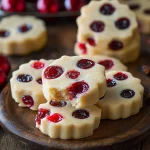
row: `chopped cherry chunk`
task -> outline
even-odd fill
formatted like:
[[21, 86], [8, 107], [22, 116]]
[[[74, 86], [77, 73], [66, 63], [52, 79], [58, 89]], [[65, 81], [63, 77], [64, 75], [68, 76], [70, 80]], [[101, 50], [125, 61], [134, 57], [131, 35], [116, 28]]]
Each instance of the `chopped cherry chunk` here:
[[129, 4], [129, 8], [132, 10], [138, 10], [140, 7], [140, 5], [136, 3], [132, 4]]
[[42, 78], [40, 78], [36, 80], [39, 84], [42, 84]]
[[95, 64], [95, 62], [91, 60], [87, 59], [82, 59], [77, 62], [77, 67], [81, 68], [82, 69], [87, 69], [92, 68]]
[[81, 73], [75, 70], [70, 70], [72, 71], [68, 71], [66, 75], [67, 77], [71, 79], [75, 79], [78, 78], [78, 77], [80, 74]]
[[19, 32], [24, 33], [30, 31], [32, 28], [32, 26], [28, 24], [25, 24], [20, 26], [19, 25], [18, 30]]
[[24, 95], [22, 98], [23, 103], [29, 107], [29, 108], [33, 106], [34, 104], [33, 98], [29, 95]]
[[107, 82], [107, 87], [112, 87], [116, 85], [116, 81], [112, 79], [108, 79], [106, 80]]
[[10, 32], [6, 30], [0, 30], [0, 38], [4, 38], [9, 36], [10, 34]]
[[78, 43], [78, 46], [82, 52], [82, 54], [86, 54], [87, 53], [87, 49], [85, 44], [83, 43]]
[[79, 110], [75, 110], [72, 114], [73, 117], [79, 119], [84, 119], [88, 118], [90, 114], [89, 113], [87, 110], [81, 109], [77, 109]]
[[33, 63], [32, 64], [31, 66], [36, 69], [39, 69], [44, 68], [45, 64], [43, 62], [37, 61]]
[[41, 118], [42, 120], [43, 118], [47, 116], [45, 115], [49, 115], [50, 111], [47, 109], [40, 108], [38, 111], [38, 115], [37, 113], [35, 120], [40, 126], [41, 122]]
[[145, 14], [150, 15], [150, 7], [149, 9], [145, 9], [144, 12]]
[[114, 65], [113, 61], [111, 60], [101, 60], [103, 61], [99, 61], [98, 64], [103, 65], [107, 71], [108, 70], [111, 69]]
[[135, 94], [135, 92], [134, 91], [130, 89], [125, 89], [127, 90], [123, 90], [120, 95], [124, 98], [132, 98]]
[[117, 51], [122, 49], [123, 47], [123, 43], [117, 40], [114, 40], [109, 43], [109, 48], [112, 50]]
[[64, 72], [62, 68], [58, 66], [49, 66], [49, 68], [48, 66], [44, 72], [44, 77], [47, 79], [54, 79], [60, 77], [63, 73]]
[[126, 80], [128, 77], [126, 74], [119, 72], [115, 74], [114, 77], [116, 80]]
[[31, 82], [33, 79], [31, 75], [25, 74], [20, 74], [19, 76], [18, 74], [17, 80], [20, 82]]
[[105, 28], [105, 24], [101, 21], [95, 21], [91, 23], [90, 27], [92, 31], [97, 32], [102, 32]]
[[0, 69], [0, 90], [2, 90], [2, 89], [6, 83], [7, 82], [7, 78], [4, 71]]
[[57, 113], [52, 114], [54, 115], [49, 115], [46, 117], [48, 121], [52, 122], [57, 123], [63, 120], [65, 118], [63, 116]]
[[130, 20], [128, 18], [122, 17], [123, 18], [119, 18], [115, 23], [116, 27], [121, 30], [126, 29], [130, 26]]
[[100, 12], [104, 15], [110, 15], [114, 13], [115, 9], [115, 7], [108, 3], [109, 4], [105, 4], [100, 8]]
[[92, 46], [96, 46], [95, 40], [93, 38], [89, 37], [87, 40], [88, 44]]
[[50, 101], [50, 105], [51, 105], [55, 107], [63, 107], [67, 105], [68, 104], [64, 101], [57, 102], [53, 101]]
[[67, 89], [69, 93], [69, 99], [72, 100], [74, 98], [78, 98], [76, 97], [80, 94], [82, 94], [88, 91], [89, 87], [89, 85], [83, 81], [79, 81], [81, 82], [76, 82], [74, 83], [69, 87]]

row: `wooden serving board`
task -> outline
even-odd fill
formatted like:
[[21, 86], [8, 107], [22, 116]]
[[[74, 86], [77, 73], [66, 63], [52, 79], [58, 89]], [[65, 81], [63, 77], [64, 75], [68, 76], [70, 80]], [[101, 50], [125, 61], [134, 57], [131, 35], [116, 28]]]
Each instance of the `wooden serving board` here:
[[[5, 87], [1, 94], [0, 99], [0, 123], [3, 128], [17, 139], [27, 144], [32, 148], [44, 149], [48, 149], [52, 150], [57, 149], [63, 149], [67, 150], [76, 149], [92, 149], [92, 150], [96, 149], [109, 150], [113, 149], [118, 150], [128, 150], [140, 142], [149, 134], [150, 130], [150, 99], [147, 99], [146, 97], [149, 91], [150, 83], [150, 78], [144, 74], [141, 70], [141, 66], [145, 64], [150, 65], [150, 53], [148, 52], [148, 48], [144, 42], [146, 37], [142, 37], [143, 42], [140, 58], [136, 62], [126, 65], [129, 67], [129, 71], [135, 76], [141, 79], [143, 85], [145, 89], [144, 98], [144, 106], [137, 115], [132, 116], [126, 119], [120, 119], [115, 121], [107, 120], [102, 120], [97, 130], [95, 130], [94, 134], [90, 137], [78, 140], [67, 140], [53, 139], [43, 134], [37, 129], [35, 127], [35, 115], [38, 113], [32, 111], [27, 108], [19, 108], [12, 98], [9, 84]], [[44, 51], [37, 53], [24, 57], [9, 57], [12, 63], [13, 69], [21, 63], [27, 62], [31, 59], [49, 58], [57, 58], [64, 54], [73, 55], [73, 51], [72, 51], [76, 36], [76, 27], [71, 25], [71, 26], [54, 26], [49, 27], [49, 35], [54, 35], [55, 39], [49, 39], [50, 41], [47, 47]]]

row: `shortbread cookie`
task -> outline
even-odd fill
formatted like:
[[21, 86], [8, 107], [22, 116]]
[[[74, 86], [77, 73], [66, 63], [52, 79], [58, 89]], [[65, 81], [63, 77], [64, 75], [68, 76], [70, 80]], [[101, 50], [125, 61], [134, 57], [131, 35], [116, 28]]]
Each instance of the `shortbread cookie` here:
[[13, 75], [10, 81], [12, 94], [13, 99], [18, 103], [20, 107], [28, 107], [33, 110], [38, 110], [38, 108], [39, 104], [47, 102], [43, 95], [42, 88], [42, 79], [41, 77], [43, 68], [50, 64], [53, 60], [45, 61], [47, 60], [42, 59], [38, 61], [37, 60], [33, 60], [28, 63], [24, 64], [21, 65], [17, 71], [13, 72]]
[[93, 134], [93, 130], [97, 128], [98, 128], [100, 121], [101, 115], [101, 111], [98, 107], [94, 105], [83, 109], [75, 109], [77, 108], [71, 106], [70, 102], [66, 102], [64, 101], [58, 102], [50, 101], [45, 104], [41, 104], [39, 107], [38, 115], [36, 117], [36, 127], [40, 129], [42, 133], [49, 135], [52, 138], [57, 139], [55, 138], [66, 139], [78, 139], [90, 136]]
[[45, 97], [48, 101], [53, 100], [55, 101], [68, 100], [70, 101], [72, 105], [78, 108], [83, 108], [94, 104], [98, 102], [98, 98], [105, 95], [106, 84], [105, 71], [105, 70], [103, 66], [96, 63], [91, 59], [86, 59], [85, 57], [75, 56], [69, 57], [71, 56], [62, 56], [61, 58], [56, 60], [43, 70], [42, 74], [43, 88], [43, 92]]
[[121, 118], [126, 118], [132, 115], [133, 115], [137, 114], [142, 106], [143, 102], [143, 95], [144, 89], [142, 85], [141, 86], [141, 81], [137, 78], [133, 77], [131, 73], [127, 72], [123, 72], [113, 71], [112, 72], [108, 72], [106, 75], [107, 81], [107, 88], [105, 96], [99, 99], [99, 101], [97, 104], [98, 107], [102, 109], [102, 118], [107, 119], [113, 119], [113, 120]]
[[127, 62], [131, 62], [135, 60], [136, 60], [139, 55], [140, 41], [137, 22], [136, 19], [135, 15], [126, 5], [122, 4], [121, 4], [116, 0], [111, 1], [109, 0], [104, 0], [102, 1], [92, 1], [81, 9], [81, 16], [77, 19], [78, 29], [77, 38], [77, 42], [75, 45], [75, 53], [78, 55], [95, 55], [95, 54], [112, 56], [117, 58], [126, 63]]
[[144, 33], [145, 33], [149, 34], [150, 32], [150, 1], [148, 0], [130, 0], [132, 1], [128, 0], [122, 0], [120, 1], [126, 4], [128, 4], [130, 9], [135, 12], [136, 15], [139, 22], [140, 31]]
[[10, 16], [3, 19], [2, 20], [0, 23], [0, 53], [6, 54], [9, 55], [24, 55], [29, 53], [33, 51], [37, 51], [41, 49], [46, 44], [47, 40], [47, 33], [45, 25], [43, 21], [32, 16], [20, 16], [14, 15], [16, 16]]

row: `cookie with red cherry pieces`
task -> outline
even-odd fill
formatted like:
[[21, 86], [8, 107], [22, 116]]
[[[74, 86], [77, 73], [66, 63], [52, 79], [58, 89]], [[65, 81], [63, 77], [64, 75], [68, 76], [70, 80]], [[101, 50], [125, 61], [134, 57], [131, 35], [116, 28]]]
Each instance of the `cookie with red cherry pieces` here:
[[13, 16], [5, 17], [0, 23], [0, 53], [2, 53], [8, 55], [23, 55], [31, 53], [31, 52], [41, 50], [46, 43], [47, 39], [47, 32], [46, 27], [43, 21], [32, 16], [23, 16], [15, 15]]
[[121, 4], [116, 0], [111, 1], [109, 0], [105, 0], [101, 1], [92, 1], [81, 9], [81, 15], [77, 20], [78, 29], [77, 38], [77, 42], [75, 45], [75, 53], [78, 55], [95, 55], [95, 54], [112, 56], [117, 58], [126, 63], [129, 62], [135, 61], [139, 55], [140, 44], [140, 40], [139, 36], [138, 27], [135, 15], [126, 5], [122, 4]]
[[[92, 135], [94, 130], [99, 126], [101, 115], [101, 111], [98, 107], [94, 105], [83, 109], [76, 109], [75, 107], [71, 106], [70, 102], [61, 101], [59, 102], [51, 101], [44, 104], [42, 104], [39, 106], [39, 110], [35, 120], [36, 120], [36, 127], [40, 129], [41, 132], [45, 134], [50, 136], [52, 138], [57, 139], [55, 138], [66, 139], [79, 139], [87, 137]], [[86, 129], [86, 133], [85, 131]]]
[[47, 102], [43, 95], [42, 88], [42, 79], [41, 77], [43, 68], [49, 65], [53, 60], [49, 60], [49, 61], [42, 59], [38, 61], [37, 60], [33, 60], [28, 63], [24, 64], [21, 65], [17, 71], [14, 71], [12, 77], [10, 81], [12, 96], [15, 101], [16, 102], [18, 103], [20, 107], [28, 107], [33, 110], [37, 110], [39, 105], [39, 104]]
[[117, 119], [131, 117], [129, 116], [134, 115], [138, 113], [143, 104], [143, 95], [144, 89], [141, 83], [140, 79], [133, 77], [131, 73], [122, 71], [120, 72], [116, 71], [112, 71], [107, 73], [106, 72], [107, 85], [107, 89], [104, 97], [100, 98], [98, 104], [97, 102], [97, 106], [102, 110], [102, 118], [105, 119], [110, 119], [115, 120]]
[[125, 0], [119, 0], [123, 3], [128, 4], [130, 9], [135, 12], [136, 15], [139, 22], [139, 27], [141, 32], [148, 34], [150, 33], [150, 1], [148, 0], [131, 0], [133, 1]]
[[60, 101], [64, 100], [72, 102], [70, 103], [77, 108], [83, 108], [94, 104], [98, 102], [98, 98], [104, 96], [106, 87], [106, 85], [105, 70], [103, 66], [96, 63], [91, 59], [86, 59], [86, 57], [76, 56], [62, 56], [61, 58], [56, 60], [47, 67], [42, 71], [43, 91], [45, 97], [49, 102], [50, 100], [59, 101]]

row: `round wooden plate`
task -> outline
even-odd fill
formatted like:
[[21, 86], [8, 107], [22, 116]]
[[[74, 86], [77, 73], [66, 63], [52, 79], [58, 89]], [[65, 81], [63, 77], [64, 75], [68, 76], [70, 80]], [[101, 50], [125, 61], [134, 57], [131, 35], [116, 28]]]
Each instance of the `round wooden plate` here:
[[141, 79], [143, 85], [145, 89], [144, 100], [144, 106], [137, 115], [132, 116], [126, 119], [120, 119], [115, 121], [107, 120], [102, 120], [97, 130], [95, 130], [93, 135], [87, 138], [82, 139], [78, 140], [67, 140], [53, 139], [43, 134], [37, 129], [35, 127], [35, 116], [37, 112], [32, 111], [27, 108], [19, 108], [12, 98], [11, 95], [10, 85], [7, 85], [2, 92], [0, 98], [0, 123], [3, 128], [8, 132], [20, 140], [26, 143], [30, 146], [45, 149], [80, 149], [78, 150], [85, 149], [100, 149], [98, 148], [105, 149], [121, 149], [126, 149], [130, 145], [131, 147], [138, 143], [142, 140], [148, 135], [150, 127], [150, 101], [146, 97], [149, 91], [150, 83], [150, 78], [144, 74], [141, 70], [141, 66], [149, 63], [150, 54], [147, 52], [143, 52], [138, 60], [134, 63], [128, 64], [129, 70], [135, 76]]

